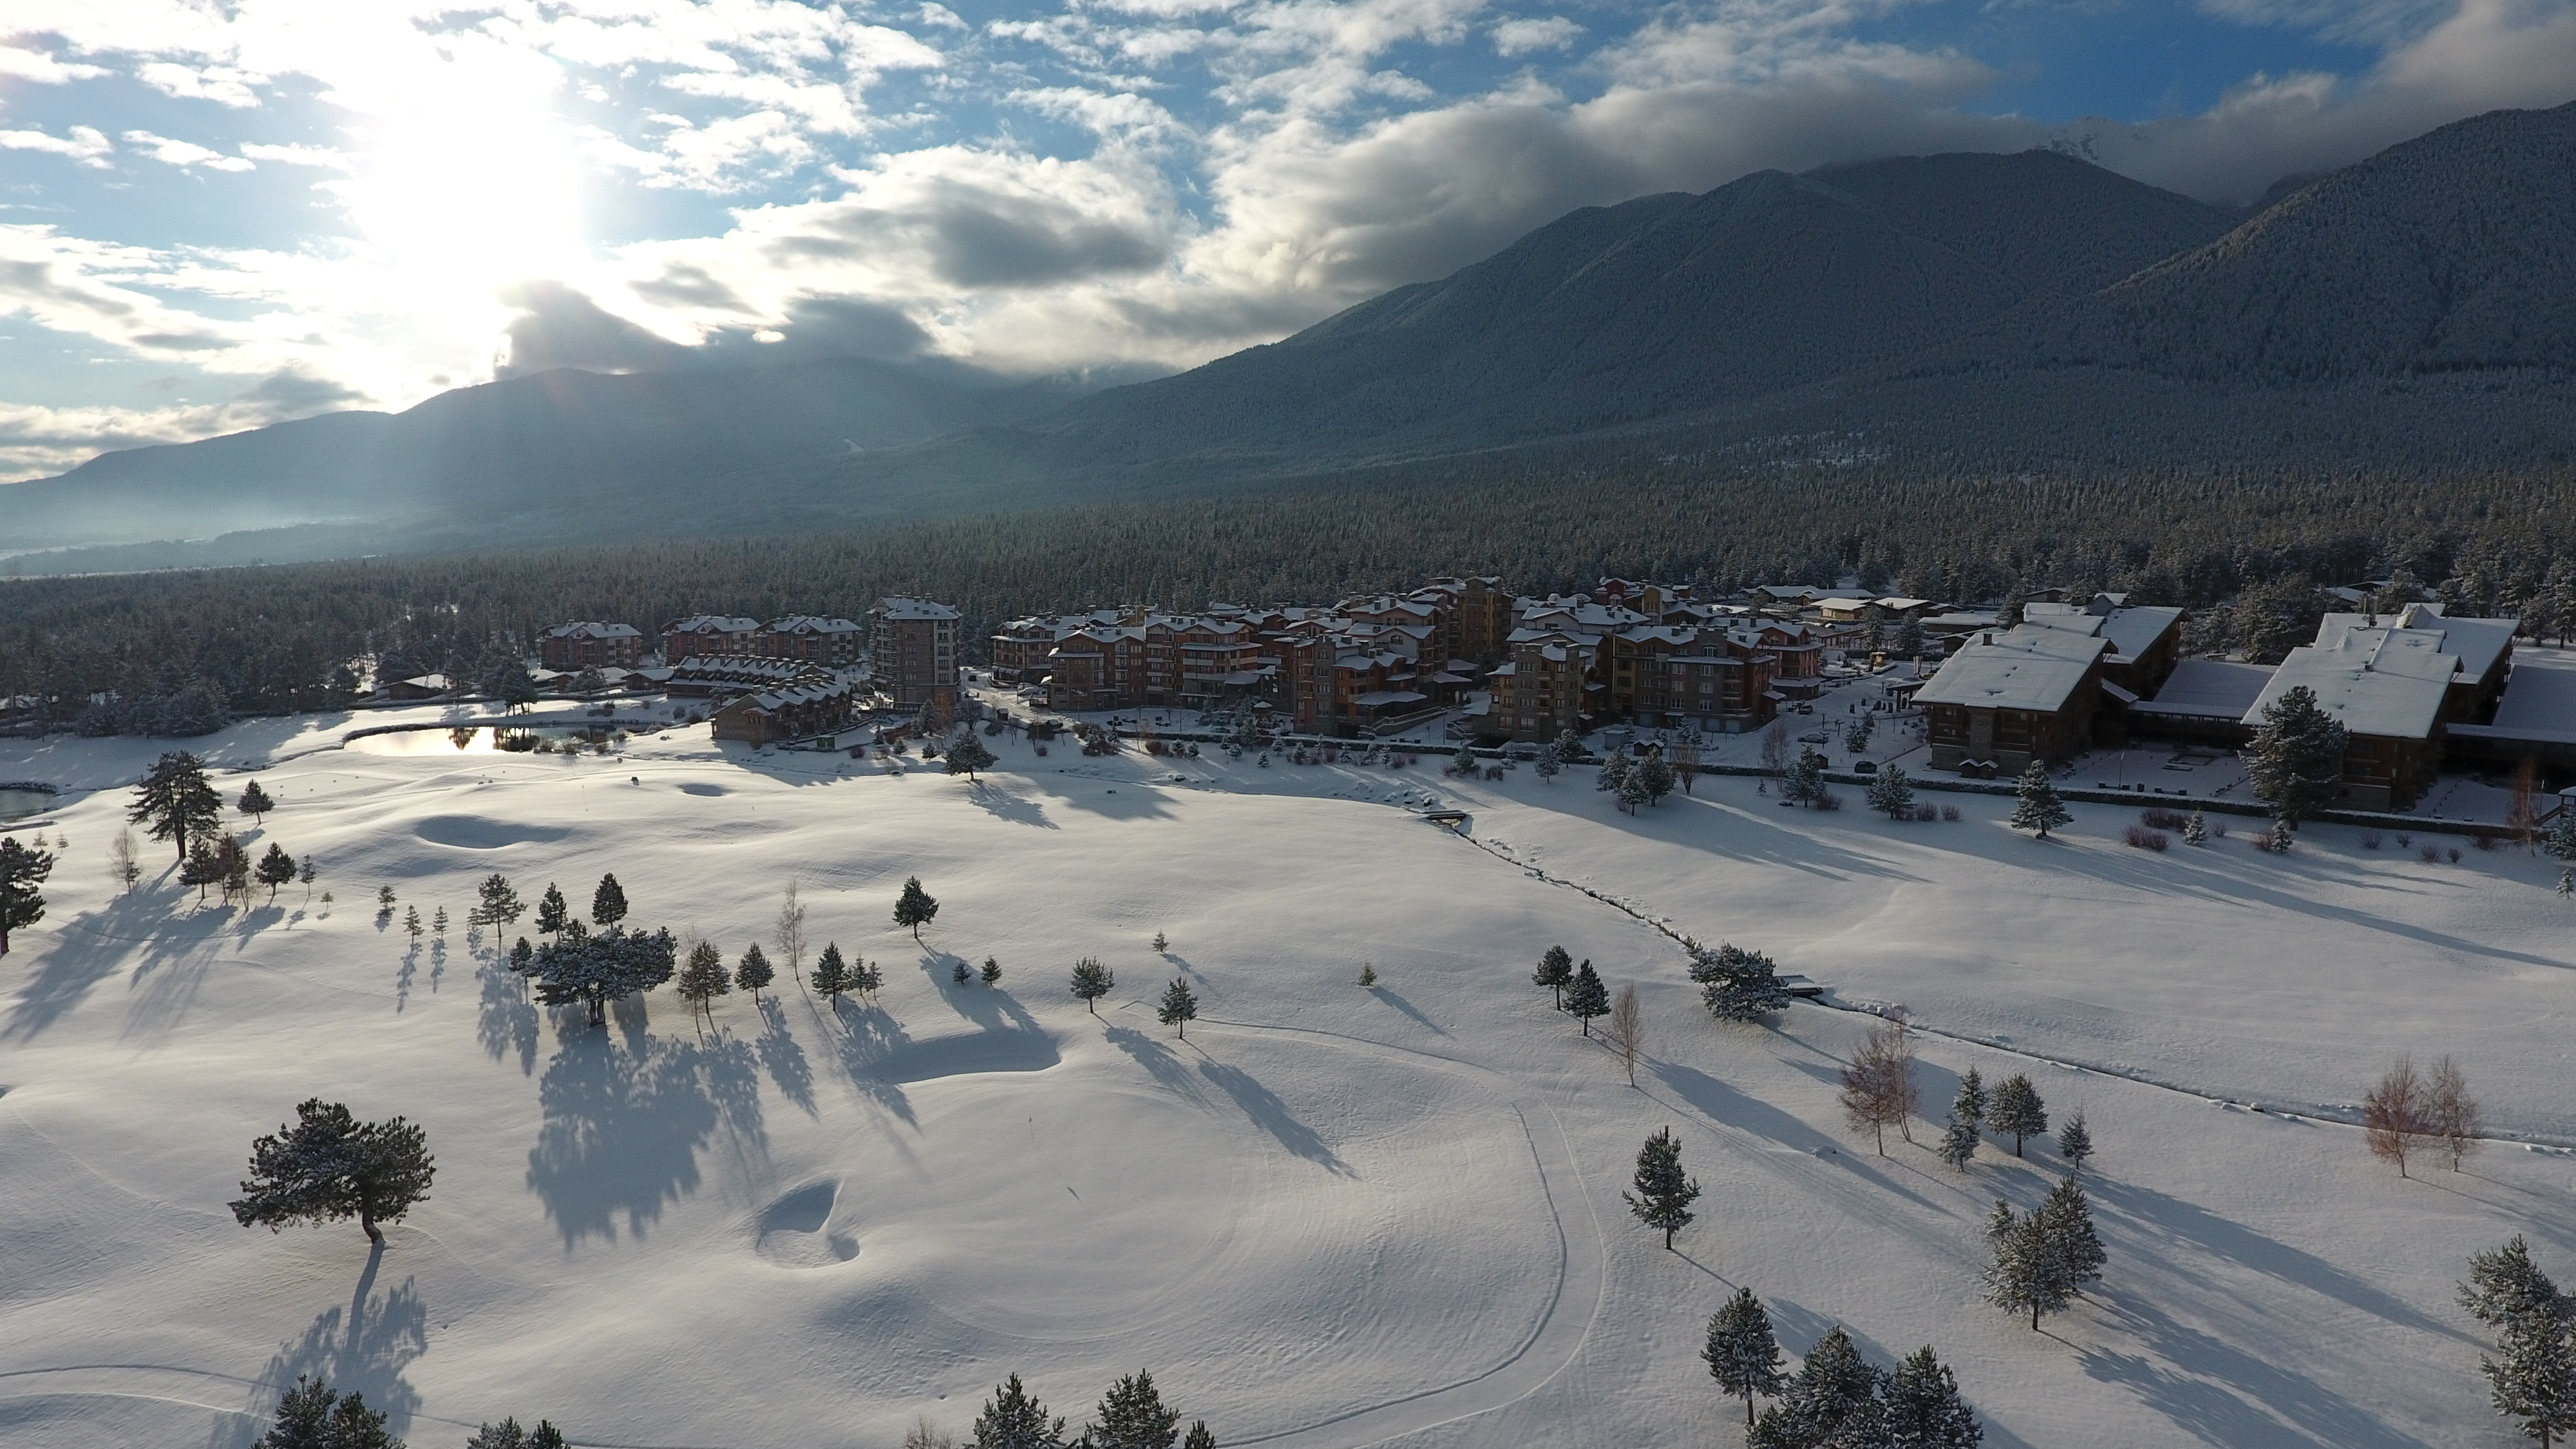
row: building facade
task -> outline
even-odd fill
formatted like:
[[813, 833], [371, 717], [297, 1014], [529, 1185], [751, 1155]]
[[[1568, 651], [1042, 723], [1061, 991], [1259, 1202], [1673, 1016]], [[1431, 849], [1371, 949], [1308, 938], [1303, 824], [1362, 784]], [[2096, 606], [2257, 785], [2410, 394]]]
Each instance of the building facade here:
[[575, 672], [588, 669], [639, 667], [645, 649], [644, 635], [632, 625], [584, 621], [558, 624], [540, 632], [537, 639], [541, 667], [560, 672]]
[[927, 706], [953, 713], [958, 700], [961, 615], [954, 607], [928, 600], [892, 595], [879, 600], [869, 613], [868, 666], [871, 679], [900, 708], [913, 709]]

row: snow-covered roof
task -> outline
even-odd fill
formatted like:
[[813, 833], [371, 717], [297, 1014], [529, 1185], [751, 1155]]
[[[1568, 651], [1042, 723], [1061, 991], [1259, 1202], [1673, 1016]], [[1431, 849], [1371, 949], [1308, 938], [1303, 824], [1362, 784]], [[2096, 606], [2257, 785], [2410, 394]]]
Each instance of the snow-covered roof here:
[[2565, 651], [2530, 651], [2517, 658], [2495, 716], [2494, 725], [2500, 729], [2576, 732], [2576, 654]]
[[1428, 697], [1416, 691], [1402, 690], [1387, 690], [1364, 693], [1356, 697], [1355, 703], [1363, 707], [1378, 707], [1390, 705], [1422, 702]]
[[603, 639], [641, 637], [640, 631], [628, 624], [611, 624], [592, 621], [561, 623], [541, 631], [540, 638], [594, 638]]
[[2315, 644], [2327, 647], [2347, 629], [2380, 627], [2430, 633], [2440, 638], [2444, 651], [2457, 657], [2469, 679], [2482, 679], [2511, 642], [2520, 621], [2512, 619], [2454, 618], [2445, 615], [2438, 604], [2414, 602], [2392, 616], [2334, 612], [2323, 616]]
[[682, 633], [749, 633], [759, 628], [758, 621], [747, 617], [698, 615], [665, 625], [661, 632], [665, 634]]
[[2322, 709], [2354, 734], [2393, 738], [2427, 739], [2438, 722], [2448, 684], [2459, 668], [2459, 658], [2443, 650], [2439, 634], [2429, 630], [2355, 626], [2344, 628], [2331, 644], [2303, 646], [2291, 651], [2253, 705], [2241, 718], [2246, 725], [2260, 725], [2262, 710], [2296, 686], [2311, 689]]
[[2117, 657], [2135, 660], [2181, 620], [2184, 611], [2178, 608], [2145, 606], [2131, 608], [2103, 604], [2112, 596], [2102, 595], [2093, 605], [2032, 602], [2025, 606], [2025, 623], [2075, 632], [2109, 640]]
[[1915, 695], [1918, 704], [1943, 703], [1974, 707], [2053, 712], [2065, 706], [2108, 642], [2072, 631], [2027, 625], [2005, 632], [1973, 635]]
[[2153, 699], [2141, 701], [2134, 707], [2139, 713], [2191, 718], [2239, 720], [2253, 707], [2275, 671], [2269, 666], [2207, 659], [2186, 659], [2178, 663]]
[[862, 627], [846, 618], [794, 615], [770, 621], [765, 627], [768, 632], [787, 634], [846, 634], [859, 632]]
[[888, 596], [880, 600], [872, 612], [878, 617], [897, 620], [954, 620], [960, 617], [959, 612], [950, 606], [932, 601], [904, 596]]

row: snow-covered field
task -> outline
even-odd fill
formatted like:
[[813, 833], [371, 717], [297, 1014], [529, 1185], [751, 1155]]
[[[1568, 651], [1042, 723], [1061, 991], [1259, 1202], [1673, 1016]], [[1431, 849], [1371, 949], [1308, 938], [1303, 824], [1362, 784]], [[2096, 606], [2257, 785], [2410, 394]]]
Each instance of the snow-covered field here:
[[[1707, 1316], [1740, 1283], [1765, 1297], [1793, 1353], [1839, 1322], [1880, 1362], [1931, 1342], [2003, 1448], [2506, 1446], [2451, 1293], [2467, 1254], [2521, 1230], [2561, 1279], [2576, 1273], [2576, 1159], [2507, 1144], [2403, 1182], [2310, 1108], [2350, 1104], [2395, 1053], [2458, 1056], [2499, 1131], [2576, 1143], [2568, 1042], [2576, 921], [2548, 863], [2501, 851], [2435, 863], [2325, 827], [2285, 859], [2231, 841], [2155, 855], [2117, 843], [2130, 813], [2080, 805], [2067, 840], [2040, 844], [2002, 827], [2009, 802], [1961, 795], [1955, 824], [1785, 810], [1734, 778], [1628, 818], [1580, 777], [1463, 783], [1412, 770], [1031, 753], [1015, 741], [983, 784], [816, 755], [722, 753], [688, 730], [605, 757], [361, 753], [309, 722], [264, 722], [211, 743], [281, 802], [252, 840], [319, 856], [321, 880], [243, 914], [192, 904], [158, 846], [142, 888], [116, 896], [104, 860], [147, 742], [58, 740], [0, 748], [0, 775], [98, 789], [41, 818], [71, 840], [46, 919], [0, 965], [0, 1443], [244, 1446], [282, 1386], [307, 1369], [366, 1394], [416, 1446], [459, 1444], [479, 1419], [547, 1416], [593, 1446], [892, 1446], [921, 1413], [960, 1436], [993, 1383], [1014, 1370], [1077, 1427], [1112, 1377], [1142, 1367], [1225, 1444], [1450, 1446], [1735, 1443], [1741, 1407], [1717, 1398], [1695, 1356]], [[1850, 1001], [1903, 1002], [1924, 1027], [1920, 1086], [1937, 1118], [1963, 1069], [2031, 1072], [2054, 1112], [2086, 1110], [2109, 1267], [2101, 1292], [2037, 1333], [1979, 1299], [1983, 1219], [1997, 1194], [2030, 1204], [2053, 1179], [2051, 1144], [1947, 1171], [1924, 1125], [1882, 1159], [1839, 1125], [1833, 1075], [1869, 1018], [1802, 1004], [1770, 1032], [1710, 1022], [1670, 940], [1575, 884], [1701, 938], [1759, 947]], [[882, 1002], [831, 1009], [789, 980], [763, 1004], [727, 996], [704, 1038], [666, 988], [595, 1031], [532, 1006], [461, 920], [493, 870], [530, 898], [554, 881], [579, 905], [614, 870], [643, 925], [698, 931], [737, 956], [799, 883], [812, 936], [882, 964]], [[424, 1124], [440, 1165], [434, 1192], [372, 1257], [355, 1225], [271, 1235], [229, 1217], [250, 1142], [315, 1095]], [[1551, 941], [1642, 988], [1652, 1034], [1637, 1088], [1528, 979]], [[1706, 1193], [1672, 1254], [1619, 1201], [1643, 1137], [1671, 1126]], [[372, 908], [379, 885], [458, 924], [417, 951]], [[1153, 999], [1184, 974], [1204, 1001], [1185, 1043], [1154, 1021]], [[908, 874], [942, 902], [919, 947], [888, 914]], [[1426, 792], [1474, 817], [1462, 840], [1387, 802]], [[1118, 973], [1096, 1019], [1065, 988], [1084, 954]], [[1000, 987], [949, 979], [994, 955]]]

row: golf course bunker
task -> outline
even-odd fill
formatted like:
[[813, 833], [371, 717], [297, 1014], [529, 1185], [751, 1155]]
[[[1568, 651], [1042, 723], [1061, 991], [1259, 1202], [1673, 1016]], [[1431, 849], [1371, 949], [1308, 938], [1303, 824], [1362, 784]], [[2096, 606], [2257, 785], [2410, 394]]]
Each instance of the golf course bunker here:
[[415, 825], [414, 834], [425, 842], [457, 849], [482, 850], [501, 849], [515, 844], [552, 842], [563, 838], [569, 833], [566, 829], [519, 821], [502, 821], [479, 816], [443, 815], [424, 818]]
[[965, 1033], [907, 1043], [863, 1060], [859, 1070], [876, 1080], [900, 1084], [925, 1082], [948, 1077], [992, 1073], [1021, 1073], [1042, 1071], [1056, 1066], [1061, 1059], [1055, 1037], [1042, 1031], [994, 1030]]
[[789, 1192], [768, 1205], [754, 1219], [754, 1248], [764, 1258], [783, 1267], [806, 1269], [832, 1266], [856, 1258], [859, 1248], [855, 1237], [826, 1231], [840, 1190], [837, 1181], [827, 1179]]

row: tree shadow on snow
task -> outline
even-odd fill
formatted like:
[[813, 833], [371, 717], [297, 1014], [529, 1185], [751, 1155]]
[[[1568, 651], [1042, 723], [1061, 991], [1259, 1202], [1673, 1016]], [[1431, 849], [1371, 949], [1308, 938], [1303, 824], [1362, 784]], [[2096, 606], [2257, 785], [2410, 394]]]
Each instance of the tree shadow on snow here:
[[1282, 1100], [1242, 1069], [1204, 1058], [1199, 1065], [1199, 1074], [1225, 1092], [1247, 1116], [1293, 1154], [1318, 1164], [1338, 1176], [1355, 1178], [1358, 1174], [1343, 1161], [1314, 1130], [1298, 1120]]
[[585, 1030], [566, 1039], [539, 1080], [539, 1102], [543, 1120], [527, 1163], [526, 1186], [543, 1200], [569, 1251], [592, 1234], [615, 1242], [622, 1217], [626, 1234], [640, 1237], [669, 1202], [695, 1192], [700, 1182], [697, 1152], [721, 1125], [763, 1153], [766, 1139], [759, 1115], [754, 1054], [737, 1042], [726, 1051], [690, 1041], [646, 1038], [638, 1051], [597, 1030]]
[[[1922, 883], [1924, 878], [1884, 860], [1773, 821], [1762, 812], [1770, 804], [1731, 806], [1709, 798], [1667, 801], [1676, 807], [1671, 828], [1646, 829], [1646, 821], [1656, 818], [1656, 806], [1633, 816], [1613, 809], [1607, 821], [1585, 812], [1580, 818], [1620, 829], [1629, 834], [1750, 864], [1787, 868], [1835, 880], [1869, 877], [1895, 882]], [[1689, 829], [1691, 809], [1719, 811], [1734, 818], [1719, 830]], [[1819, 817], [1801, 810], [1801, 819], [1844, 819], [1848, 816]]]
[[969, 790], [969, 799], [999, 820], [1052, 830], [1062, 828], [1046, 816], [1044, 804], [1014, 793], [987, 779]]
[[756, 1047], [759, 1060], [783, 1096], [809, 1117], [817, 1115], [812, 1069], [803, 1050], [788, 1030], [783, 1004], [775, 996], [763, 996], [756, 1005], [764, 1025]]
[[2131, 1354], [2098, 1347], [2081, 1350], [2080, 1361], [2090, 1377], [2130, 1388], [2141, 1402], [2208, 1444], [2231, 1449], [2249, 1445], [2314, 1446], [2318, 1449], [2428, 1449], [2424, 1442], [2373, 1417], [2369, 1411], [2309, 1378], [2176, 1321], [2141, 1296], [2097, 1297], [2103, 1312], [2117, 1319], [2143, 1352]]
[[1136, 1029], [1120, 1026], [1106, 1026], [1103, 1034], [1108, 1042], [1137, 1062], [1157, 1084], [1196, 1104], [1204, 1104], [1207, 1099], [1175, 1052], [1161, 1041]]
[[[985, 986], [975, 975], [970, 962], [940, 948], [927, 948], [918, 965], [953, 1010], [986, 1031], [1041, 1032], [1038, 1022], [1010, 993], [996, 986]], [[954, 979], [957, 966], [969, 965], [969, 977], [963, 984]]]
[[515, 1052], [523, 1075], [532, 1074], [539, 1038], [540, 1019], [537, 1007], [529, 999], [527, 983], [497, 955], [478, 967], [477, 1039], [487, 1055], [496, 1062]]
[[1435, 1034], [1445, 1037], [1451, 1034], [1441, 1028], [1405, 998], [1391, 989], [1382, 985], [1370, 989], [1374, 995]]
[[404, 1377], [406, 1369], [426, 1351], [426, 1310], [410, 1277], [384, 1295], [373, 1290], [387, 1248], [375, 1244], [346, 1308], [334, 1306], [316, 1318], [296, 1340], [280, 1346], [255, 1382], [252, 1423], [228, 1425], [217, 1437], [224, 1449], [249, 1449], [263, 1434], [278, 1399], [308, 1373], [340, 1393], [362, 1393], [368, 1408], [386, 1414], [388, 1430], [400, 1437], [420, 1407], [420, 1395]]
[[1845, 1198], [1848, 1209], [1871, 1221], [1924, 1240], [1928, 1231], [1917, 1217], [1890, 1212], [1884, 1204], [1853, 1195], [1852, 1177], [1930, 1211], [1955, 1216], [1960, 1210], [1957, 1204], [1936, 1202], [1898, 1180], [1895, 1161], [1878, 1159], [1870, 1139], [1855, 1139], [1848, 1143], [1823, 1133], [1797, 1117], [1690, 1066], [1666, 1061], [1649, 1062], [1650, 1075], [1705, 1119], [1772, 1142], [1819, 1167], [1831, 1165], [1839, 1171], [1809, 1184]]

